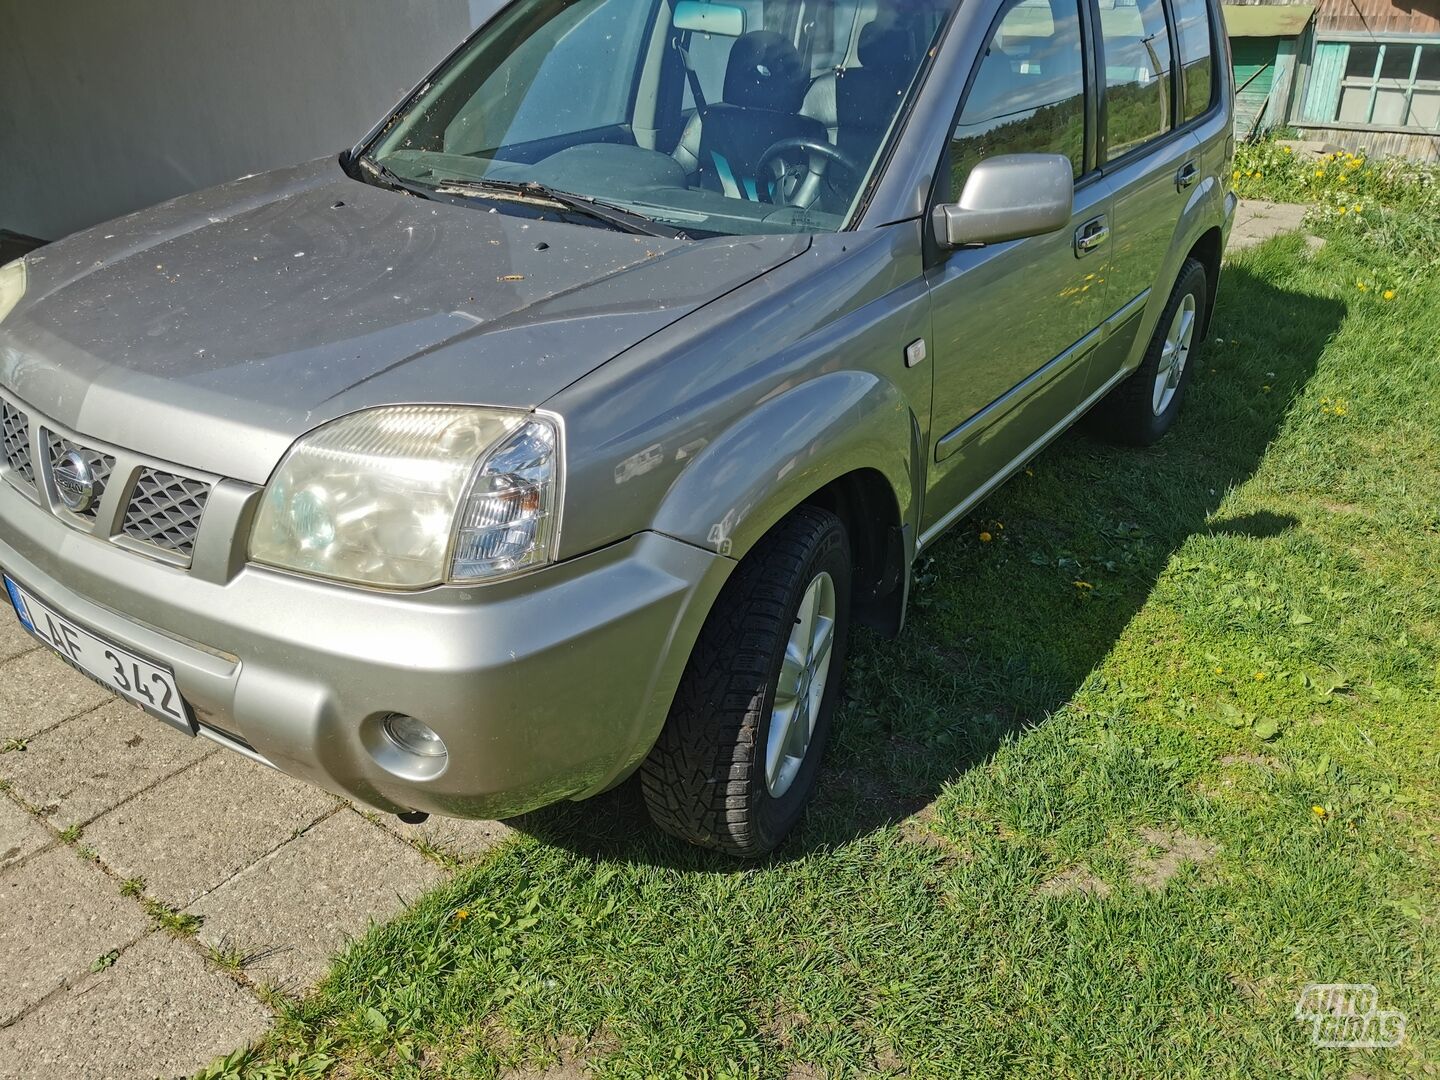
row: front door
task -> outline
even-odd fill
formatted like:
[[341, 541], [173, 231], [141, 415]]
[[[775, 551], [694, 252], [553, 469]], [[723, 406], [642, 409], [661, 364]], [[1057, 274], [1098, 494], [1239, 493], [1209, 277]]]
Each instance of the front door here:
[[1077, 180], [1074, 216], [1069, 228], [1051, 235], [948, 253], [928, 272], [934, 307], [935, 382], [932, 431], [935, 439], [921, 535], [938, 531], [982, 497], [1079, 405], [1086, 385], [1088, 361], [1104, 317], [1110, 261], [1110, 187], [1091, 168], [1087, 121], [1093, 114], [1085, 70], [1086, 43], [1078, 0], [1009, 0], [1002, 9], [958, 119], [937, 198], [942, 202], [957, 201], [972, 167], [986, 157], [1020, 153], [1062, 153], [1071, 159]]

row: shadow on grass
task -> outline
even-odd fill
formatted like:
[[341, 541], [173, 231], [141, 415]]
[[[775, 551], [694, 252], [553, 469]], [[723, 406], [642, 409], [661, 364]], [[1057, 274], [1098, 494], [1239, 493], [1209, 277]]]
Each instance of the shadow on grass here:
[[[1172, 555], [1193, 535], [1227, 535], [1260, 542], [1286, 532], [1295, 519], [1270, 511], [1212, 521], [1225, 494], [1251, 478], [1346, 312], [1339, 300], [1282, 290], [1247, 266], [1231, 266], [1206, 345], [1196, 356], [1185, 411], [1175, 430], [1158, 446], [1144, 450], [1114, 448], [1092, 436], [1093, 422], [1067, 435], [928, 552], [920, 565], [907, 628], [895, 642], [859, 632], [852, 647], [843, 705], [811, 812], [775, 859], [793, 859], [849, 841], [901, 820], [932, 802], [948, 782], [988, 760], [1007, 738], [1020, 737], [1072, 698], [1145, 603]], [[549, 808], [513, 823], [523, 830], [583, 856], [703, 870], [733, 870], [737, 864], [661, 836], [649, 823], [633, 783], [595, 800]]]

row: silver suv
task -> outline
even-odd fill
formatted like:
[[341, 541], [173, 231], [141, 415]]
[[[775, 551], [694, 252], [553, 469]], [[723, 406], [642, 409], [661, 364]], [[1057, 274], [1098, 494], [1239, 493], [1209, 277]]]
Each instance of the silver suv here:
[[606, 791], [636, 773], [656, 823], [684, 839], [744, 856], [768, 852], [793, 828], [816, 784], [853, 623], [899, 632], [915, 556], [1088, 410], [1119, 440], [1150, 444], [1174, 424], [1213, 305], [1229, 225], [1232, 92], [1218, 5], [1199, 0], [519, 0], [501, 10], [348, 153], [200, 192], [72, 237], [0, 271], [0, 570], [20, 621], [70, 663], [162, 721], [386, 812], [498, 818]]

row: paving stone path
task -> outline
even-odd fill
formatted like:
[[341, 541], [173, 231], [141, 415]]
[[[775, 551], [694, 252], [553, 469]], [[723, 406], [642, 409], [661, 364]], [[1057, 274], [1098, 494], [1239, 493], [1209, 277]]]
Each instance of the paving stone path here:
[[1242, 200], [1237, 211], [1236, 219], [1226, 251], [1232, 254], [1258, 245], [1279, 235], [1298, 230], [1303, 226], [1305, 214], [1309, 207], [1305, 205], [1269, 202], [1256, 200]]
[[486, 853], [510, 833], [501, 824], [436, 821], [415, 828], [360, 812], [342, 801], [205, 742], [188, 738], [118, 701], [43, 650], [0, 607], [0, 1075], [0, 1079], [180, 1077], [263, 1035], [269, 1026], [268, 988], [301, 994], [319, 979], [346, 942], [447, 878], [436, 851], [463, 862]]

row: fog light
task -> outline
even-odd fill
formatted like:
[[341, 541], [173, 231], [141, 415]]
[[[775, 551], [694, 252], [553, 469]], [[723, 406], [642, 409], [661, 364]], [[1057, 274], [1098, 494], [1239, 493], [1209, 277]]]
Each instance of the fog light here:
[[444, 742], [436, 732], [420, 720], [405, 715], [393, 714], [384, 720], [383, 729], [388, 738], [398, 747], [417, 756], [434, 759], [447, 757], [448, 752]]

